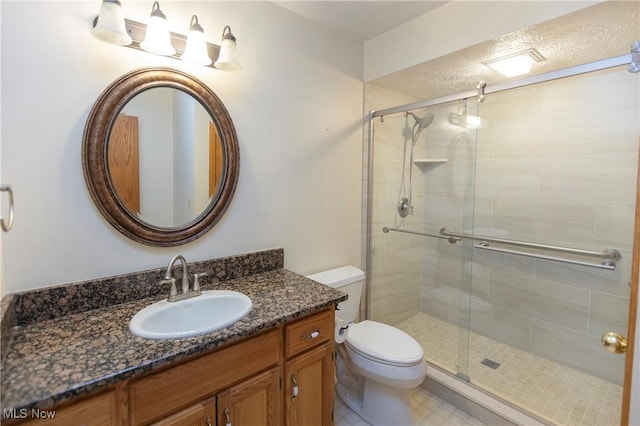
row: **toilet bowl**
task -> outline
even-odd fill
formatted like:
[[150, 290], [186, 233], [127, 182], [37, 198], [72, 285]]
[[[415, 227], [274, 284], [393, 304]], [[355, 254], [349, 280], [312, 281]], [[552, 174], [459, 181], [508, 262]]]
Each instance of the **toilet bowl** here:
[[423, 381], [427, 371], [422, 348], [411, 336], [389, 325], [369, 320], [355, 322], [358, 313], [364, 275], [361, 270], [352, 266], [346, 266], [309, 276], [308, 278], [345, 292], [349, 295], [349, 299], [339, 304], [336, 313], [340, 321], [346, 321], [349, 325], [345, 341], [336, 345], [337, 358], [336, 363], [336, 394], [352, 410], [373, 425], [410, 425], [414, 423], [409, 402], [408, 389], [416, 387]]

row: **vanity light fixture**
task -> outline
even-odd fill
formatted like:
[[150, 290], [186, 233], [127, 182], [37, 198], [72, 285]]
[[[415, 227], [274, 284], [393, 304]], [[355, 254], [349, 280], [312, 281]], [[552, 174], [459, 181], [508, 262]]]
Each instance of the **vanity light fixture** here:
[[165, 56], [170, 56], [175, 54], [175, 49], [172, 45], [166, 17], [160, 9], [158, 1], [154, 1], [151, 14], [147, 26], [144, 40], [139, 46], [146, 51], [152, 53]]
[[199, 25], [197, 16], [193, 15], [190, 22], [190, 31], [187, 37], [184, 53], [180, 56], [181, 60], [198, 65], [210, 65], [212, 61], [208, 54], [206, 41], [203, 28]]
[[[193, 15], [191, 19], [189, 37], [168, 31], [166, 16], [162, 12], [157, 1], [153, 3], [151, 15], [148, 25], [123, 18], [119, 0], [103, 0], [99, 16], [93, 20], [92, 34], [97, 38], [106, 42], [173, 58], [213, 68], [212, 58], [217, 58], [215, 68], [226, 71], [233, 70], [238, 70], [242, 68], [238, 60], [236, 39], [227, 25], [223, 31], [222, 47], [206, 41], [203, 29], [199, 24], [197, 16]], [[162, 27], [162, 35], [158, 41], [158, 31], [156, 25]], [[193, 44], [189, 39], [194, 38]]]
[[91, 31], [95, 37], [109, 43], [119, 45], [126, 45], [131, 44], [132, 40], [127, 31], [125, 24], [125, 20], [123, 16], [121, 4], [119, 0], [103, 0], [101, 5], [99, 14]]
[[529, 73], [534, 63], [544, 62], [545, 58], [534, 48], [532, 48], [527, 50], [513, 54], [483, 62], [482, 63], [492, 69], [507, 77], [512, 77]]
[[213, 65], [218, 69], [229, 71], [234, 71], [242, 69], [242, 67], [238, 59], [238, 50], [235, 36], [231, 32], [230, 26], [225, 26], [222, 35], [222, 42], [218, 58]]

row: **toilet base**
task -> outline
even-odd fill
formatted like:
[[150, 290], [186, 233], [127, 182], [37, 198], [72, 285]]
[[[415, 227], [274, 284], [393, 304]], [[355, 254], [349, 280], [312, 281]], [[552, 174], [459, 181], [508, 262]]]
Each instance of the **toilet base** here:
[[362, 398], [358, 398], [357, 392], [352, 392], [340, 383], [336, 383], [336, 393], [340, 400], [354, 412], [374, 426], [407, 425], [413, 425], [414, 423], [409, 398], [409, 394], [407, 389], [397, 388], [391, 387], [375, 381], [364, 378], [363, 394]]

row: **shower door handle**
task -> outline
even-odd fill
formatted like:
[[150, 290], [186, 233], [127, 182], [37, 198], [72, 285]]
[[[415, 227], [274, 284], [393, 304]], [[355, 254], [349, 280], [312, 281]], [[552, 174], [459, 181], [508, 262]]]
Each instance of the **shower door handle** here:
[[618, 333], [612, 332], [607, 332], [602, 336], [601, 341], [602, 345], [606, 347], [605, 348], [613, 353], [626, 353], [627, 349], [628, 342], [626, 338]]

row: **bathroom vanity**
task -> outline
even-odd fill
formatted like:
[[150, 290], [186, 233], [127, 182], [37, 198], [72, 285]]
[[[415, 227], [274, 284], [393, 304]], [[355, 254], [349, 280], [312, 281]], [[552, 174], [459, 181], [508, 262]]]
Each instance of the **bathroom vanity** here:
[[[3, 347], [2, 380], [3, 423], [35, 425], [138, 425], [151, 424], [174, 425], [270, 425], [333, 424], [334, 336], [334, 308], [346, 295], [281, 268], [277, 268], [214, 283], [204, 282], [203, 289], [233, 289], [249, 296], [253, 303], [252, 311], [244, 318], [223, 329], [187, 339], [167, 340], [150, 340], [135, 336], [128, 330], [128, 322], [137, 311], [162, 297], [153, 297], [85, 311], [14, 327], [10, 343]], [[223, 274], [213, 265], [197, 265], [219, 278]], [[30, 304], [23, 301], [13, 307], [18, 318]], [[25, 419], [26, 415], [50, 416], [55, 412], [54, 419]]]

